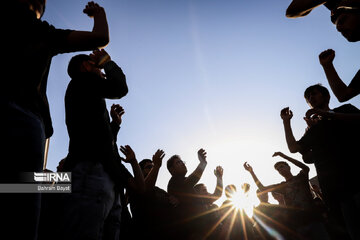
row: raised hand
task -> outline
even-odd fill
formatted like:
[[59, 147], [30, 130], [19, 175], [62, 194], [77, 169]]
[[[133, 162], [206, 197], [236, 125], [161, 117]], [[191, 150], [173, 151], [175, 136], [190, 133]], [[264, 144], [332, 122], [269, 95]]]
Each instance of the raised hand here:
[[279, 156], [283, 156], [285, 155], [281, 152], [275, 152], [272, 156], [272, 157]]
[[108, 53], [103, 49], [99, 50], [95, 50], [89, 55], [92, 61], [94, 61], [95, 65], [100, 68], [103, 68], [105, 64], [106, 63], [110, 61], [111, 61], [111, 59]]
[[159, 149], [158, 149], [153, 156], [152, 159], [154, 166], [156, 166], [161, 167], [163, 158], [164, 158], [165, 154], [163, 150]]
[[251, 172], [253, 171], [252, 167], [246, 162], [245, 161], [244, 165], [243, 165], [245, 170]]
[[120, 147], [120, 151], [125, 155], [125, 159], [122, 159], [123, 161], [127, 163], [131, 163], [135, 161], [136, 161], [136, 157], [134, 151], [132, 149], [129, 145], [125, 145]]
[[320, 64], [325, 67], [326, 66], [330, 64], [332, 64], [333, 61], [335, 57], [335, 51], [331, 49], [327, 49], [329, 50], [326, 50], [321, 53], [320, 52], [319, 58]]
[[281, 118], [285, 121], [288, 120], [288, 121], [293, 117], [293, 113], [292, 112], [289, 108], [290, 107], [285, 107], [287, 108], [282, 109], [280, 114]]
[[202, 162], [207, 163], [206, 158], [206, 154], [207, 154], [205, 150], [204, 149], [200, 149], [199, 151], [198, 149], [198, 158], [200, 162]]
[[118, 104], [114, 104], [111, 106], [110, 115], [113, 121], [117, 123], [119, 125], [121, 125], [122, 121], [122, 116], [125, 112], [123, 108]]
[[105, 12], [103, 8], [99, 5], [98, 4], [93, 2], [93, 1], [89, 2], [88, 3], [85, 7], [83, 11], [85, 14], [92, 18], [93, 17], [99, 14], [104, 14]]
[[215, 170], [214, 171], [214, 175], [218, 178], [222, 178], [223, 176], [223, 168], [221, 166], [217, 166]]

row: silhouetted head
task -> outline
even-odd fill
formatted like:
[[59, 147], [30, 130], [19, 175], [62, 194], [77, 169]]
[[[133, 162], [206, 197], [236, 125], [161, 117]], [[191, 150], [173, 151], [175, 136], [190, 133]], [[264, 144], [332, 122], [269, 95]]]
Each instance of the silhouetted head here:
[[15, 0], [22, 4], [26, 4], [30, 10], [34, 12], [35, 13], [37, 18], [40, 19], [43, 15], [45, 11], [46, 0]]
[[291, 177], [292, 176], [291, 174], [290, 167], [287, 162], [282, 161], [278, 161], [280, 162], [275, 163], [274, 167], [279, 173], [281, 175], [285, 178]]
[[235, 185], [231, 184], [229, 186], [228, 184], [225, 188], [225, 196], [228, 198], [232, 198], [234, 194], [237, 190]]
[[316, 84], [307, 88], [304, 93], [304, 96], [308, 104], [311, 108], [317, 108], [322, 109], [327, 108], [330, 100], [330, 94], [327, 88], [326, 88], [320, 84]]
[[344, 0], [339, 3], [337, 7], [332, 10], [331, 15], [331, 21], [335, 24], [337, 29], [349, 42], [353, 42], [360, 41], [360, 0]]
[[73, 79], [80, 77], [81, 77], [82, 73], [94, 73], [98, 75], [98, 76], [102, 76], [103, 75], [100, 68], [96, 66], [95, 62], [91, 60], [90, 56], [85, 54], [80, 54], [71, 58], [70, 62], [69, 63], [67, 71], [68, 71], [68, 75]]
[[207, 190], [207, 187], [205, 186], [206, 185], [201, 183], [194, 186], [194, 188], [195, 192], [200, 195], [207, 195], [209, 194]]
[[185, 164], [181, 159], [179, 155], [173, 155], [172, 158], [171, 156], [167, 162], [167, 168], [172, 176], [185, 176], [187, 172], [187, 169]]
[[149, 173], [153, 167], [154, 166], [152, 160], [148, 159], [143, 159], [143, 160], [139, 162], [139, 165], [143, 174], [144, 177], [146, 177]]

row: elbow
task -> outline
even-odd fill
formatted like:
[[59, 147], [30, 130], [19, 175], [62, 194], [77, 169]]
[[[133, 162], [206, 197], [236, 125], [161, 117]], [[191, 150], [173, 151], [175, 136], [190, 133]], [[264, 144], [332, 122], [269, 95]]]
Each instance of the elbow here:
[[289, 150], [291, 153], [295, 153], [299, 152], [299, 150], [297, 146], [289, 146]]
[[292, 153], [297, 153], [298, 151], [294, 148], [289, 148], [289, 151]]
[[307, 15], [311, 12], [311, 9], [302, 11], [298, 11], [300, 10], [295, 8], [296, 7], [289, 6], [286, 11], [286, 14], [285, 14], [287, 18], [296, 18], [303, 17]]
[[349, 98], [348, 95], [343, 94], [339, 95], [339, 94], [335, 97], [337, 97], [338, 101], [342, 103], [347, 101], [351, 98]]
[[109, 36], [107, 35], [103, 35], [105, 36], [98, 36], [96, 39], [96, 43], [95, 45], [99, 48], [104, 48], [109, 44], [110, 40]]

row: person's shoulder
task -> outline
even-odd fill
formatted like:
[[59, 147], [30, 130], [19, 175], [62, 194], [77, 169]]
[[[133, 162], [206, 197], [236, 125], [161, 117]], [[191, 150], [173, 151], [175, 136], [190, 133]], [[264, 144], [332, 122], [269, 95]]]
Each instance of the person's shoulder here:
[[351, 104], [345, 104], [343, 105], [342, 105], [338, 107], [333, 109], [332, 111], [336, 112], [337, 113], [360, 113], [360, 110], [356, 107]]

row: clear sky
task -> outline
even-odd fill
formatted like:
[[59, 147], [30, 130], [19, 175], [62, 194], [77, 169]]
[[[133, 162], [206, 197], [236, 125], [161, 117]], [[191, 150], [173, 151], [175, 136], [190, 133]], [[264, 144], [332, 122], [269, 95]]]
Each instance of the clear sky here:
[[[266, 0], [249, 1], [235, 0], [102, 0], [97, 2], [106, 9], [110, 30], [110, 42], [106, 49], [113, 59], [123, 70], [127, 77], [129, 92], [123, 99], [107, 101], [108, 109], [114, 103], [120, 104], [126, 111], [118, 138], [118, 145], [130, 145], [136, 153], [138, 160], [151, 157], [158, 148], [163, 149], [166, 155], [156, 184], [165, 190], [170, 176], [166, 168], [166, 160], [176, 153], [187, 163], [189, 173], [198, 165], [197, 150], [204, 147], [208, 154], [208, 165], [200, 182], [205, 183], [210, 191], [214, 189], [216, 181], [213, 171], [218, 164], [224, 167], [224, 184], [234, 184], [239, 186], [244, 182], [250, 183], [255, 191], [255, 184], [242, 166], [245, 161], [249, 162], [264, 185], [275, 183], [283, 180], [273, 167], [274, 163], [282, 159], [270, 157], [277, 150], [301, 161], [301, 155], [289, 153], [285, 140], [280, 110], [288, 105], [294, 114], [292, 124], [296, 140], [301, 137], [306, 127], [303, 117], [308, 107], [303, 97], [305, 88], [319, 82], [330, 89], [318, 59], [319, 53], [329, 48], [336, 50], [335, 66], [345, 83], [349, 83], [359, 69], [360, 57], [360, 43], [350, 43], [338, 33], [330, 20], [330, 12], [323, 6], [317, 8], [304, 18], [292, 19], [285, 18], [285, 10], [291, 1], [277, 0], [272, 1]], [[50, 141], [50, 145], [47, 168], [55, 171], [59, 161], [67, 155], [68, 145], [68, 136], [65, 123], [64, 95], [70, 79], [66, 73], [67, 63], [75, 53], [56, 56], [52, 61], [47, 90], [55, 133]], [[46, 12], [43, 19], [58, 28], [91, 31], [94, 21], [81, 12], [88, 1], [80, 0], [47, 0]], [[340, 105], [331, 91], [330, 108]], [[359, 96], [348, 102], [360, 108]], [[310, 178], [316, 175], [315, 168], [311, 164]], [[293, 174], [299, 173], [297, 167], [291, 166]], [[91, 112], [83, 119], [91, 118]]]

